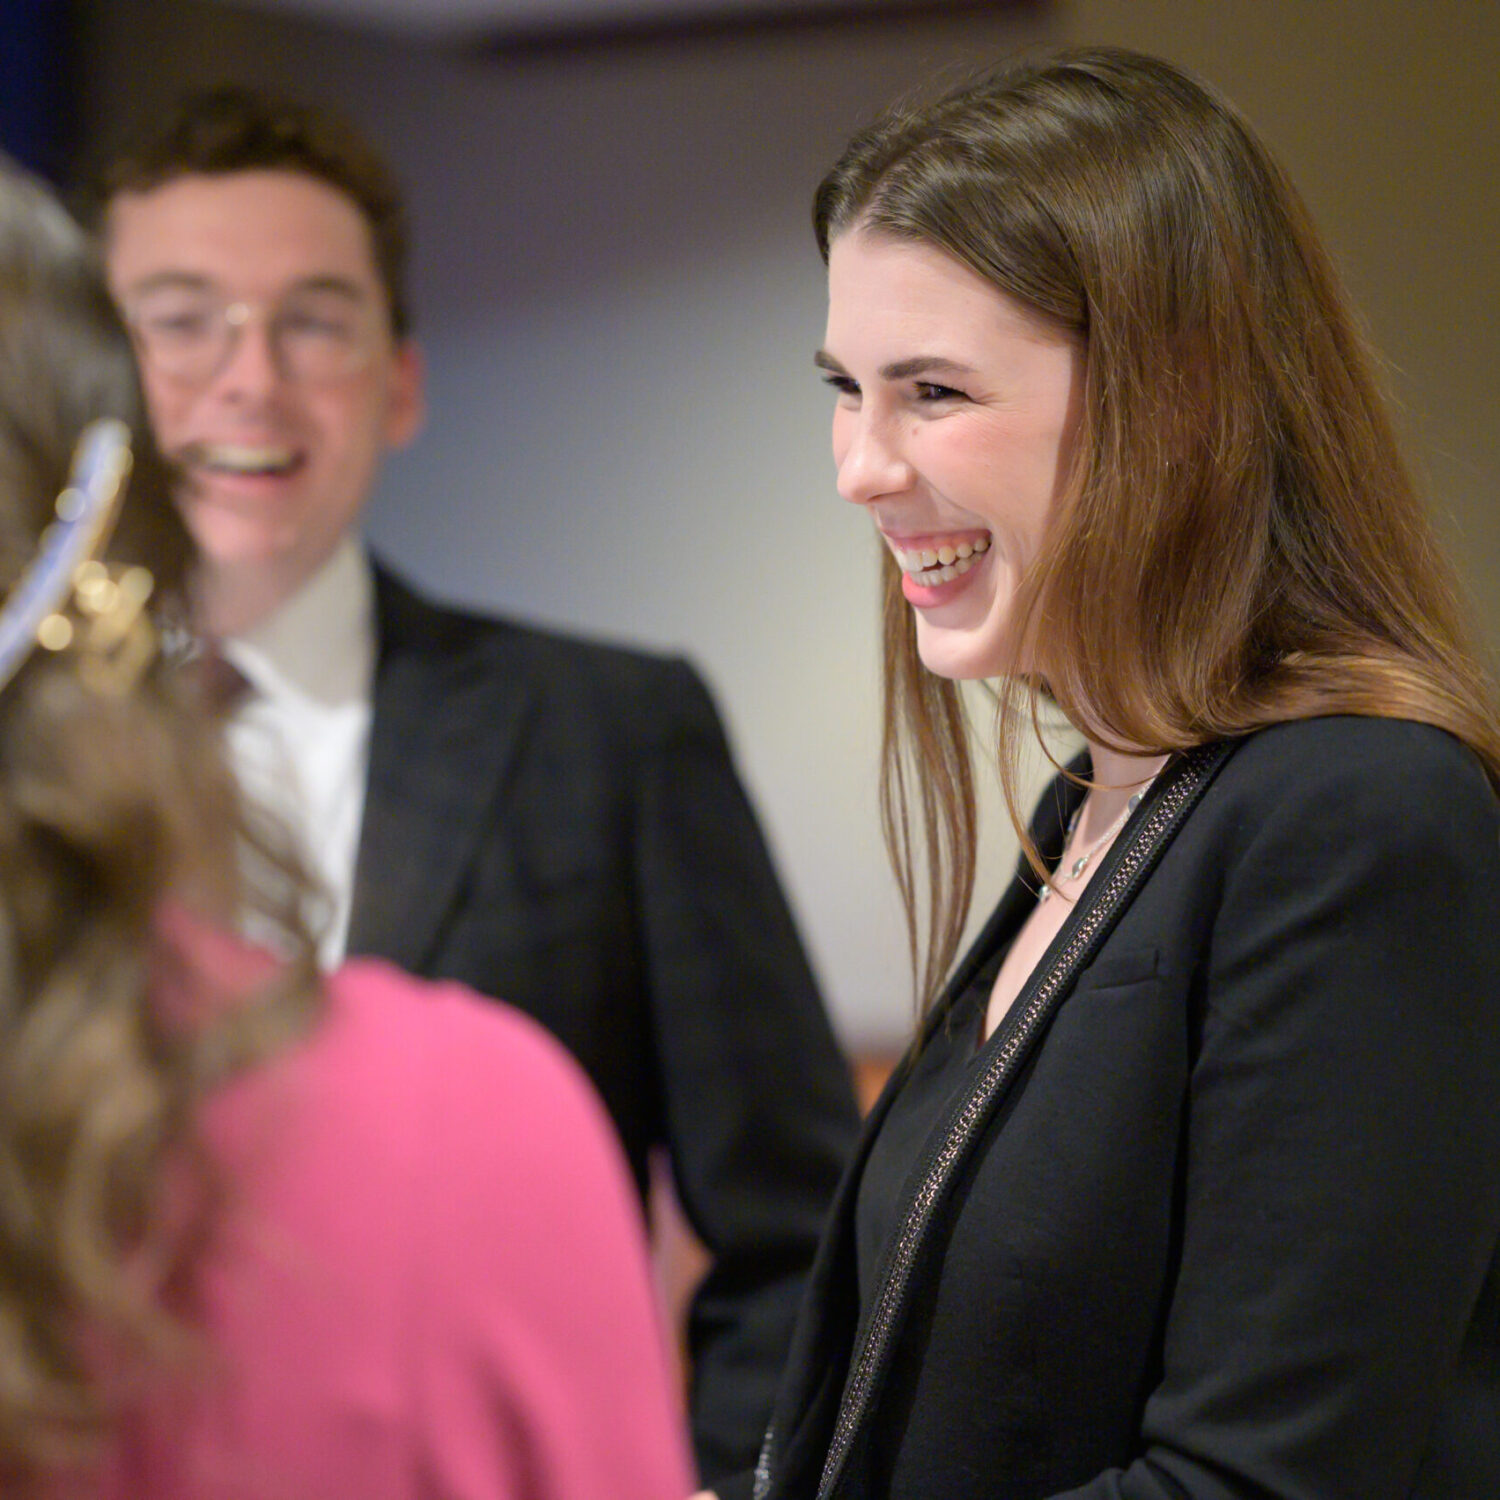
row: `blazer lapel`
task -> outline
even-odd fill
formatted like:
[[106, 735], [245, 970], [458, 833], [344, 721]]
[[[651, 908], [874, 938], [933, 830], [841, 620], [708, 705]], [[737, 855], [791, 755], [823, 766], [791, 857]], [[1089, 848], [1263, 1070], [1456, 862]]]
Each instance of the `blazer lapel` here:
[[[532, 691], [521, 663], [489, 649], [478, 658], [473, 621], [424, 603], [380, 567], [376, 569], [378, 655], [366, 796], [356, 870], [348, 951], [384, 956], [415, 972], [424, 972], [481, 838], [505, 770], [518, 745]], [[502, 638], [491, 628], [482, 638], [487, 649]]]

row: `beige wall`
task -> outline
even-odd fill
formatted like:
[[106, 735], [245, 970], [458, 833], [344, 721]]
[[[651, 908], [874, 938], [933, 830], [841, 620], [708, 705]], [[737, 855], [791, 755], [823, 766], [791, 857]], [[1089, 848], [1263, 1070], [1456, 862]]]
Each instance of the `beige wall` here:
[[[1486, 618], [1490, 641], [1500, 645], [1500, 524], [1493, 501], [1500, 464], [1490, 393], [1500, 387], [1495, 280], [1499, 7], [1453, 0], [1180, 0], [1075, 0], [1037, 16], [666, 46], [510, 62], [460, 57], [188, 0], [97, 0], [84, 8], [91, 46], [90, 137], [97, 144], [187, 80], [234, 76], [333, 98], [355, 112], [392, 156], [410, 186], [418, 231], [416, 298], [433, 376], [432, 422], [423, 443], [394, 463], [371, 514], [371, 534], [392, 558], [434, 589], [485, 605], [693, 654], [712, 678], [844, 1036], [863, 1047], [896, 1042], [910, 1016], [900, 922], [875, 823], [874, 553], [865, 522], [835, 499], [827, 447], [827, 399], [808, 366], [822, 323], [822, 277], [807, 225], [810, 189], [849, 131], [893, 93], [1034, 39], [1116, 40], [1160, 51], [1208, 74], [1248, 111], [1303, 185], [1385, 350]], [[984, 886], [994, 892], [1014, 847], [991, 808]]]

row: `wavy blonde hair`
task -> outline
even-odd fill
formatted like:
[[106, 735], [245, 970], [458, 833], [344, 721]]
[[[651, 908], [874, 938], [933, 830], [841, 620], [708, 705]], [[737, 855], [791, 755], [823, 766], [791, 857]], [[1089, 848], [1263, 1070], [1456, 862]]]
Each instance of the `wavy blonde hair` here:
[[[821, 250], [852, 228], [935, 246], [1086, 347], [1085, 391], [1074, 465], [1040, 548], [1010, 604], [1011, 682], [1021, 705], [999, 715], [1000, 768], [1011, 815], [1025, 838], [1016, 800], [1018, 750], [1034, 729], [1043, 692], [1094, 741], [1159, 754], [1293, 719], [1344, 713], [1422, 720], [1470, 744], [1500, 786], [1500, 735], [1490, 681], [1470, 642], [1456, 587], [1400, 453], [1368, 350], [1301, 199], [1242, 118], [1222, 98], [1168, 63], [1124, 50], [1094, 47], [1026, 59], [925, 106], [895, 109], [854, 139], [818, 189], [813, 216]], [[886, 557], [884, 815], [917, 952], [919, 893], [929, 914], [918, 988], [930, 1000], [952, 963], [971, 899], [975, 819], [970, 760], [956, 688], [924, 671], [894, 564]], [[912, 849], [915, 818], [926, 853]]]
[[[194, 1129], [201, 1101], [228, 1073], [268, 1057], [307, 1027], [319, 1005], [312, 946], [301, 923], [302, 880], [270, 832], [251, 825], [222, 760], [218, 733], [180, 676], [158, 661], [131, 692], [111, 696], [89, 689], [69, 655], [36, 652], [0, 695], [0, 1488], [8, 1495], [42, 1487], [46, 1475], [86, 1463], [145, 1379], [196, 1363], [191, 1275], [209, 1237], [221, 1185]], [[170, 498], [168, 474], [147, 433], [129, 343], [83, 234], [39, 185], [0, 162], [0, 593], [5, 593], [35, 554], [81, 430], [101, 414], [122, 418], [134, 429], [134, 473], [109, 557], [151, 569], [164, 613], [180, 610], [190, 545]], [[231, 926], [254, 911], [284, 960], [267, 986], [245, 997], [175, 940], [160, 919], [166, 907], [186, 907], [202, 924]], [[202, 1004], [201, 1016], [159, 1003], [165, 982]]]

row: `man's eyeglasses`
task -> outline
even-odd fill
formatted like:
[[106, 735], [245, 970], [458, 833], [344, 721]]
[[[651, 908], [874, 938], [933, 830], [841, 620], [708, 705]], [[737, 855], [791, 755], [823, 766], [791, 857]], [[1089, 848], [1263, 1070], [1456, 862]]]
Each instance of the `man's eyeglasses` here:
[[381, 310], [340, 290], [312, 289], [295, 292], [272, 306], [228, 300], [209, 290], [171, 286], [146, 291], [129, 300], [124, 311], [143, 358], [160, 375], [187, 384], [207, 384], [226, 367], [247, 324], [261, 320], [277, 370], [284, 378], [309, 384], [332, 383], [355, 373], [369, 364], [385, 335]]

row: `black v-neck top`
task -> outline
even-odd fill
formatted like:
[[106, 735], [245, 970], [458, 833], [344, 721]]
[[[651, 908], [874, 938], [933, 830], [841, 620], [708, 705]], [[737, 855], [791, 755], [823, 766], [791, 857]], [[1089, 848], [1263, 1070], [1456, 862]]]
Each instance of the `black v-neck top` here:
[[988, 1053], [983, 1043], [983, 1026], [990, 995], [1009, 944], [1002, 944], [979, 970], [970, 986], [953, 1002], [946, 1017], [939, 1022], [880, 1125], [863, 1169], [856, 1204], [856, 1253], [861, 1308], [867, 1307], [878, 1289], [883, 1255], [905, 1204], [907, 1184], [932, 1135], [956, 1099], [969, 1086], [980, 1059]]

